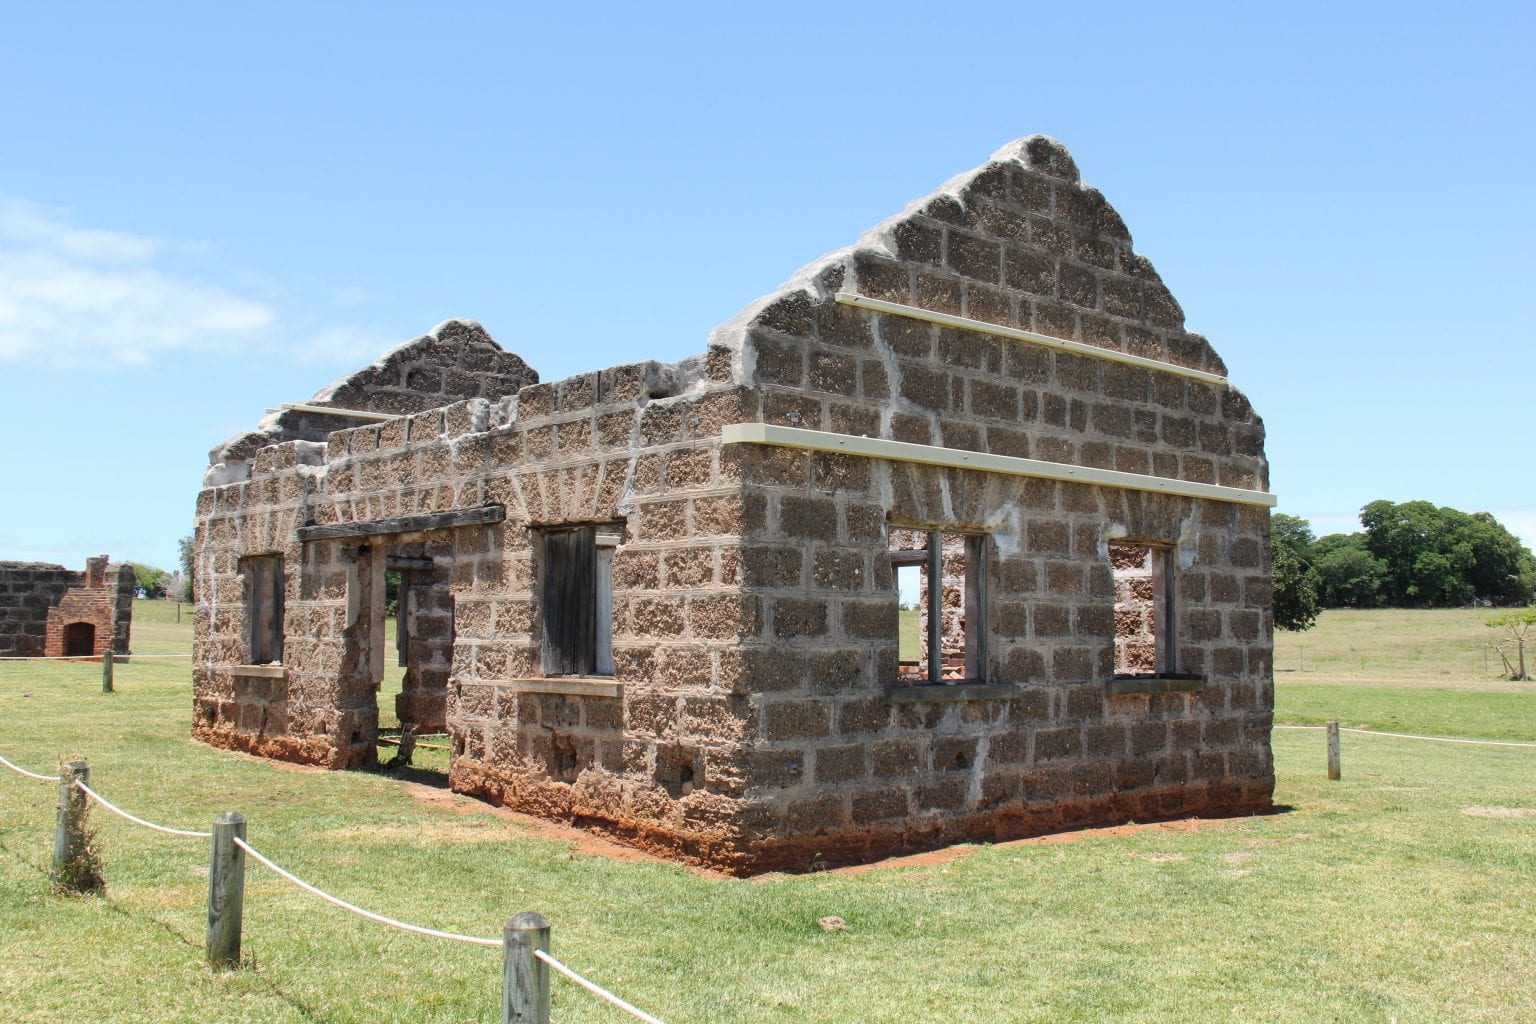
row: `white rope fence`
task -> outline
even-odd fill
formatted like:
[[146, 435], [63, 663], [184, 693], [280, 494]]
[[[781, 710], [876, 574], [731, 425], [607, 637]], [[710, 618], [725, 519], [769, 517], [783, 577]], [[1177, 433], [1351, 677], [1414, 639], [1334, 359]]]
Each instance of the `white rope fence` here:
[[643, 1011], [578, 974], [542, 950], [535, 949], [533, 953], [534, 957], [548, 965], [552, 969], [580, 987], [603, 999], [616, 1007], [649, 1024], [665, 1024], [660, 1019]]
[[36, 780], [56, 783], [60, 781], [60, 777], [35, 773], [20, 767], [11, 762], [2, 756], [0, 756], [0, 764], [19, 774]]
[[[20, 661], [24, 662], [45, 661], [97, 661], [101, 655], [74, 655], [72, 656], [0, 656], [0, 661]], [[133, 653], [125, 655], [113, 651], [114, 658], [124, 662], [146, 659], [170, 659], [193, 658], [193, 654], [145, 654]]]
[[[542, 930], [541, 944], [548, 945], [549, 923], [537, 915], [519, 914], [500, 938], [482, 938], [416, 925], [369, 911], [318, 888], [272, 861], [244, 840], [245, 819], [237, 814], [219, 815], [212, 832], [173, 828], [141, 818], [112, 803], [87, 784], [88, 768], [83, 761], [70, 762], [68, 775], [54, 776], [31, 772], [0, 756], [0, 764], [25, 777], [66, 785], [68, 790], [78, 789], [86, 799], [79, 802], [61, 799], [55, 849], [54, 877], [56, 885], [60, 876], [60, 849], [83, 841], [85, 807], [91, 802], [140, 827], [173, 836], [213, 840], [213, 863], [210, 869], [208, 949], [209, 965], [227, 967], [239, 964], [240, 903], [243, 899], [243, 868], [230, 864], [229, 850], [237, 848], [289, 883], [339, 908], [388, 927], [428, 937], [503, 950], [505, 979], [519, 974], [509, 966], [514, 947], [511, 930], [521, 918], [532, 917]], [[572, 983], [647, 1024], [664, 1024], [661, 1020], [587, 979], [537, 947], [524, 951]], [[548, 975], [541, 981], [543, 1008], [537, 1020], [548, 1023]], [[512, 989], [504, 988], [503, 1021], [510, 1020]]]
[[[1338, 731], [1364, 735], [1458, 744], [1497, 746], [1524, 748], [1536, 748], [1536, 743], [1525, 742], [1485, 740], [1408, 734], [1341, 726]], [[1272, 727], [1278, 729], [1305, 730], [1325, 730], [1328, 726], [1320, 725], [1295, 725], [1277, 724]]]
[[211, 832], [178, 829], [157, 824], [138, 817], [114, 805], [92, 789], [86, 783], [77, 780], [74, 785], [96, 802], [108, 810], [133, 823], [160, 833], [183, 837], [209, 839], [213, 837]]
[[373, 921], [413, 933], [459, 942], [499, 948], [504, 944], [501, 938], [489, 939], [436, 930], [404, 922], [371, 912], [336, 897], [303, 880], [279, 866], [253, 848], [237, 836], [233, 843], [263, 865], [291, 883], [336, 906]]

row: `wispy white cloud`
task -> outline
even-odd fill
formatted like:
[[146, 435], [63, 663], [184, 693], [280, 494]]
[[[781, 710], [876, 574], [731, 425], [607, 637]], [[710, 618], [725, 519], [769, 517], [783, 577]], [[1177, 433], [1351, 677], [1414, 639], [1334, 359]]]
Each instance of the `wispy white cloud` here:
[[81, 367], [103, 369], [146, 363], [159, 353], [177, 350], [224, 347], [256, 336], [274, 325], [277, 315], [270, 305], [174, 270], [165, 258], [169, 246], [160, 240], [125, 232], [76, 227], [63, 215], [17, 198], [0, 197], [0, 362], [22, 362], [55, 367]]
[[0, 197], [0, 240], [95, 263], [138, 263], [152, 259], [161, 248], [161, 244], [152, 239], [123, 232], [100, 229], [84, 229], [71, 226], [34, 204], [15, 198]]
[[326, 327], [311, 334], [306, 343], [296, 350], [297, 357], [309, 363], [365, 365], [377, 358], [384, 352], [400, 343], [402, 339], [384, 331], [368, 327], [351, 325]]

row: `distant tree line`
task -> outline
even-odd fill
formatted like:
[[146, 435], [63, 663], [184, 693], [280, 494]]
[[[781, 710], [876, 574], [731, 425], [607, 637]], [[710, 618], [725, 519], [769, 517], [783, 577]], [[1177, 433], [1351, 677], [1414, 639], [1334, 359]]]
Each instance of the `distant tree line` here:
[[192, 601], [192, 572], [194, 552], [194, 535], [189, 535], [178, 541], [180, 571], [169, 571], [143, 563], [125, 563], [133, 570], [137, 594], [142, 598]]
[[1271, 516], [1271, 531], [1274, 562], [1276, 626], [1286, 629], [1307, 629], [1322, 608], [1428, 608], [1472, 605], [1519, 606], [1536, 601], [1536, 556], [1489, 513], [1468, 513], [1422, 501], [1399, 503], [1378, 499], [1361, 509], [1361, 532], [1315, 537], [1307, 520], [1282, 513]]

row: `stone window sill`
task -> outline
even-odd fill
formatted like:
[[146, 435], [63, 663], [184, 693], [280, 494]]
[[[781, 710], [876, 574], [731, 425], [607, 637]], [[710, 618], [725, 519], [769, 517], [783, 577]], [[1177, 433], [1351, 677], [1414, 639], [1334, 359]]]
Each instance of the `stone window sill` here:
[[280, 679], [286, 679], [286, 667], [280, 663], [270, 664], [237, 665], [230, 668], [231, 674], [237, 677]]
[[1108, 696], [1201, 692], [1204, 688], [1205, 678], [1198, 676], [1164, 675], [1158, 676], [1114, 677], [1107, 685]]
[[920, 703], [1007, 699], [1018, 696], [1018, 686], [1011, 683], [958, 682], [934, 684], [930, 683], [897, 685], [887, 689], [887, 697], [894, 702]]
[[494, 680], [498, 684], [506, 686], [518, 692], [616, 698], [622, 696], [622, 684], [609, 677], [587, 677], [569, 676], [565, 677], [543, 677]]

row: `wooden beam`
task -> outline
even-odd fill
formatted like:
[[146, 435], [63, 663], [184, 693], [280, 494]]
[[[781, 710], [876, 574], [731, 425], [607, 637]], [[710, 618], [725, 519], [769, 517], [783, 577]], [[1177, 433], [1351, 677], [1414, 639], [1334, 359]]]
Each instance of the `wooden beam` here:
[[304, 526], [297, 530], [300, 542], [433, 531], [465, 526], [493, 524], [503, 522], [507, 516], [503, 505], [488, 505], [471, 509], [397, 517], [372, 521]]
[[435, 566], [435, 560], [429, 557], [404, 556], [388, 555], [386, 559], [386, 568], [392, 570], [432, 570]]
[[1105, 692], [1110, 696], [1199, 692], [1203, 690], [1205, 682], [1204, 677], [1184, 675], [1174, 676], [1115, 677], [1108, 681]]
[[622, 684], [610, 678], [590, 677], [536, 677], [530, 678], [479, 680], [506, 687], [510, 691], [520, 693], [615, 698], [622, 695]]
[[926, 600], [923, 604], [928, 617], [926, 637], [928, 649], [927, 674], [929, 683], [940, 683], [942, 679], [942, 651], [944, 603], [942, 571], [942, 546], [943, 536], [940, 531], [928, 531], [926, 574], [927, 591]]
[[897, 685], [886, 690], [886, 697], [893, 702], [904, 703], [927, 703], [978, 700], [1004, 700], [1018, 697], [1022, 689], [1016, 683], [991, 683], [957, 682], [944, 684]]
[[1098, 485], [1273, 508], [1278, 498], [1271, 493], [1244, 488], [1060, 463], [755, 422], [725, 425], [722, 429], [722, 443], [756, 443], [946, 467]]
[[837, 303], [966, 330], [988, 334], [1090, 357], [1186, 377], [1219, 386], [1226, 386], [1226, 378], [1218, 374], [1086, 343], [1052, 337], [1024, 330], [840, 291], [836, 296]]
[[364, 420], [371, 422], [381, 422], [400, 418], [412, 413], [386, 413], [362, 410], [357, 410], [303, 403], [287, 403], [276, 409], [267, 409], [267, 413], [273, 413], [290, 411]]

